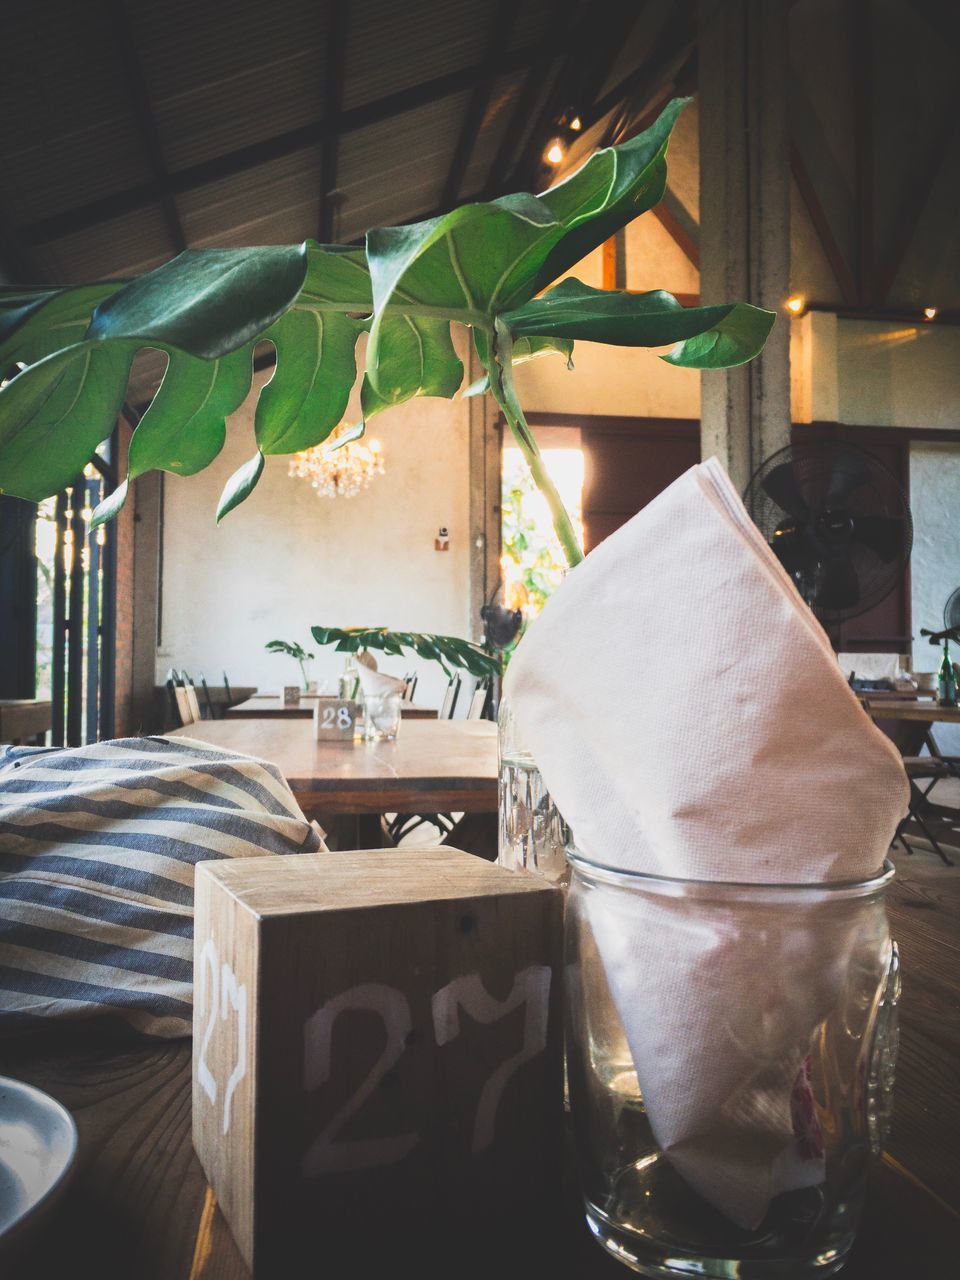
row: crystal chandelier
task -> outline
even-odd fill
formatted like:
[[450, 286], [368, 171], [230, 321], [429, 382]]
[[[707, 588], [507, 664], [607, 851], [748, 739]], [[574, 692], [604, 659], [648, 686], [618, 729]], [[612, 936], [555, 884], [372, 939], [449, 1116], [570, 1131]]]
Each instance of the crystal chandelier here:
[[351, 441], [337, 448], [337, 442], [349, 428], [340, 426], [323, 444], [295, 453], [289, 462], [289, 476], [307, 479], [320, 497], [352, 497], [368, 486], [373, 476], [385, 473], [381, 446], [377, 440]]

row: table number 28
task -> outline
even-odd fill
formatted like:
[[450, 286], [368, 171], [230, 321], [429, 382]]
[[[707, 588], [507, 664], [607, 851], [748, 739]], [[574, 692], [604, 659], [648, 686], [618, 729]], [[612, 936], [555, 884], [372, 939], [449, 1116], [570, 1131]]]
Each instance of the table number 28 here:
[[320, 741], [350, 741], [354, 739], [359, 709], [359, 705], [356, 701], [330, 697], [321, 697], [316, 700], [313, 719], [315, 740]]

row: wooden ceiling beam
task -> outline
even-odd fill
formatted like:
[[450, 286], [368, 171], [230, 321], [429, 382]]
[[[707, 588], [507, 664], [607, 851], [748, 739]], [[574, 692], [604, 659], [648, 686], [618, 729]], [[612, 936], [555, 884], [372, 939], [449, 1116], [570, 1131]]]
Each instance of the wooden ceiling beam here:
[[498, 0], [494, 13], [488, 41], [482, 64], [486, 69], [486, 76], [475, 85], [467, 106], [439, 203], [441, 207], [451, 208], [456, 204], [462, 182], [470, 162], [475, 142], [488, 107], [499, 66], [502, 48], [508, 43], [519, 6], [516, 0]]
[[917, 233], [922, 215], [928, 204], [948, 151], [956, 135], [960, 110], [960, 92], [955, 91], [945, 108], [923, 171], [918, 181], [908, 188], [898, 223], [893, 246], [877, 277], [876, 299], [879, 305], [885, 304]]
[[334, 215], [338, 206], [337, 191], [340, 133], [340, 124], [343, 108], [344, 77], [349, 23], [348, 0], [332, 0], [329, 11], [324, 89], [324, 120], [328, 126], [321, 145], [321, 179], [322, 187], [318, 238], [321, 244], [331, 243], [334, 235]]
[[170, 186], [170, 176], [167, 169], [141, 63], [123, 0], [103, 0], [104, 5], [117, 46], [123, 79], [137, 126], [154, 180], [155, 195], [169, 240], [176, 254], [188, 247], [183, 226]]
[[795, 140], [790, 140], [790, 165], [793, 178], [809, 215], [822, 248], [841, 292], [844, 303], [850, 307], [860, 302], [857, 284], [837, 241]]
[[853, 70], [855, 158], [855, 198], [857, 237], [856, 278], [859, 304], [869, 306], [874, 300], [874, 184], [873, 161], [873, 79], [872, 0], [853, 0], [850, 11]]
[[[173, 195], [195, 190], [210, 183], [232, 177], [310, 146], [321, 145], [328, 134], [338, 132], [341, 136], [473, 87], [485, 78], [485, 69], [479, 64], [471, 68], [454, 71], [344, 111], [336, 123], [324, 120], [300, 126], [168, 175], [168, 188]], [[38, 220], [19, 230], [26, 244], [42, 244], [71, 233], [138, 210], [156, 202], [160, 194], [159, 183], [154, 180]], [[500, 70], [504, 74], [531, 66], [542, 54], [542, 45], [538, 43], [505, 53]]]
[[518, 139], [524, 136], [529, 119], [553, 61], [562, 54], [568, 40], [568, 30], [572, 8], [571, 0], [563, 0], [555, 9], [551, 31], [541, 44], [539, 57], [531, 64], [519, 93], [509, 121], [489, 170], [480, 198], [487, 200], [504, 191], [518, 148]]

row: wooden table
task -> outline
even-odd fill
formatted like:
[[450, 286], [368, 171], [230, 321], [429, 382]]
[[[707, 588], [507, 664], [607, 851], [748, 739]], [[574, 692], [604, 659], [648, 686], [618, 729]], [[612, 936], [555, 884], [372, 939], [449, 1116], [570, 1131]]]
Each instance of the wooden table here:
[[497, 808], [497, 728], [491, 721], [419, 720], [403, 723], [395, 741], [346, 743], [314, 741], [312, 722], [301, 719], [229, 719], [196, 723], [166, 735], [189, 737], [274, 762], [281, 771], [308, 817], [316, 813], [380, 815], [387, 812], [434, 812], [495, 813]]
[[912, 700], [874, 699], [868, 694], [863, 696], [867, 703], [871, 716], [875, 719], [891, 719], [927, 723], [960, 723], [960, 707], [941, 707], [935, 701], [923, 700]]
[[33, 699], [0, 699], [0, 743], [26, 743], [36, 741], [42, 743], [45, 734], [52, 724], [52, 704], [51, 700]]
[[[301, 694], [300, 704], [290, 705], [284, 703], [281, 695], [256, 695], [240, 703], [230, 707], [224, 713], [224, 719], [262, 718], [312, 719], [315, 702], [320, 695], [312, 694]], [[401, 714], [403, 719], [438, 719], [438, 710], [407, 701], [401, 701]]]
[[[181, 1040], [113, 1049], [88, 1030], [75, 1032], [70, 1043], [9, 1043], [0, 1049], [0, 1072], [31, 1081], [57, 1097], [74, 1112], [80, 1132], [80, 1171], [50, 1227], [6, 1280], [61, 1280], [76, 1275], [115, 1280], [250, 1280], [193, 1152], [190, 1133], [190, 1044]], [[893, 1126], [888, 1152], [876, 1166], [858, 1241], [842, 1274], [843, 1280], [944, 1280], [955, 1273], [960, 1224], [960, 1096], [956, 1069], [960, 1054], [960, 1022], [956, 1015], [960, 976], [960, 870], [941, 867], [935, 861], [897, 855], [900, 874], [891, 889], [890, 917], [903, 959], [902, 1035]], [[374, 1220], [369, 1240], [349, 1242], [353, 1266], [329, 1269], [332, 1242], [318, 1237], [313, 1275], [348, 1276], [354, 1280], [391, 1273], [459, 1280], [494, 1271], [500, 1280], [626, 1280], [632, 1273], [604, 1255], [583, 1227], [568, 1161], [568, 1192], [549, 1231], [531, 1242], [537, 1255], [524, 1257], [522, 1243], [494, 1247], [493, 1268], [479, 1232], [434, 1269], [392, 1252], [376, 1235]], [[424, 1238], [434, 1230], [428, 1206], [424, 1206]]]

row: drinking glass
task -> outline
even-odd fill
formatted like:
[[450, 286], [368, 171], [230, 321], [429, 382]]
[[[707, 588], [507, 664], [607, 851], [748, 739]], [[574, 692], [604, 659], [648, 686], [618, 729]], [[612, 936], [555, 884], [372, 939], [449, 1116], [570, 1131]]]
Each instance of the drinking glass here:
[[499, 800], [498, 863], [508, 869], [533, 871], [556, 883], [565, 883], [569, 877], [565, 847], [571, 834], [546, 788], [534, 758], [522, 741], [507, 699], [502, 698], [498, 718], [499, 776]]
[[[684, 881], [603, 868], [572, 848], [566, 931], [567, 1063], [581, 1188], [589, 1229], [607, 1251], [643, 1276], [802, 1280], [839, 1271], [855, 1238], [870, 1157], [879, 1152], [889, 1121], [897, 1045], [898, 955], [890, 939], [883, 898], [894, 868], [862, 882], [791, 886]], [[753, 1194], [757, 1221], [736, 1210]]]
[[380, 694], [363, 694], [364, 716], [364, 732], [363, 736], [365, 740], [391, 740], [397, 737], [401, 719], [402, 691], [398, 690]]

